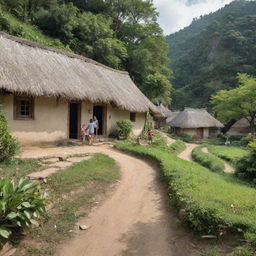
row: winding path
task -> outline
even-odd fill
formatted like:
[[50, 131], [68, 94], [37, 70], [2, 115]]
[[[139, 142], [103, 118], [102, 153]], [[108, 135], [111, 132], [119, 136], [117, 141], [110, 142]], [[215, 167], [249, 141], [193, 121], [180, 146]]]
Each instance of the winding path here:
[[72, 255], [87, 256], [141, 256], [145, 255], [150, 256], [194, 256], [199, 255], [193, 246], [194, 239], [188, 232], [177, 223], [177, 220], [168, 208], [166, 188], [159, 181], [155, 167], [148, 163], [128, 155], [119, 152], [104, 146], [99, 147], [77, 146], [79, 147], [37, 148], [27, 148], [20, 156], [24, 158], [36, 158], [54, 156], [65, 156], [73, 154], [86, 153], [104, 153], [115, 159], [120, 168], [121, 174], [121, 179], [115, 190], [110, 197], [105, 200], [101, 205], [86, 218], [79, 221], [81, 223], [85, 223], [91, 227], [88, 230], [80, 232], [72, 239], [60, 247], [56, 256], [68, 256]]

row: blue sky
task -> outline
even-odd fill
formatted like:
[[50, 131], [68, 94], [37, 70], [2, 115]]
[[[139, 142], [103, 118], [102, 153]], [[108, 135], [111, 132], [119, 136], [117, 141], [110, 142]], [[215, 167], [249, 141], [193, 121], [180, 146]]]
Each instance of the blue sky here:
[[217, 10], [234, 0], [153, 0], [156, 7], [159, 13], [160, 13], [159, 18], [159, 22], [164, 31], [166, 35], [173, 33], [189, 25], [194, 17], [200, 17], [201, 15], [208, 14]]

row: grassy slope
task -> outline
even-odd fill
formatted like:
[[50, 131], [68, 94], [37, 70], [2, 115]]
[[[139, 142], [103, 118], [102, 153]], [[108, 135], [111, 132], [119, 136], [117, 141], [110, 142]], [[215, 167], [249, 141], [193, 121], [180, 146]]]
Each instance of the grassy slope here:
[[170, 197], [179, 205], [185, 205], [188, 212], [185, 219], [192, 229], [199, 231], [217, 234], [223, 230], [228, 229], [235, 231], [239, 231], [256, 230], [255, 215], [256, 217], [256, 190], [245, 185], [234, 179], [227, 176], [214, 173], [196, 163], [191, 163], [178, 158], [177, 157], [162, 150], [125, 143], [119, 143], [116, 147], [121, 150], [127, 151], [141, 156], [153, 158], [161, 164], [162, 170], [168, 181], [171, 190]]
[[[26, 24], [22, 22], [9, 13], [5, 12], [2, 11], [2, 12], [4, 16], [8, 21], [10, 25], [10, 31], [6, 31], [6, 33], [12, 34], [25, 39], [37, 42], [38, 43], [43, 45], [60, 49], [68, 51], [72, 51], [68, 47], [61, 43], [59, 39], [52, 38], [42, 33], [37, 27]], [[19, 31], [18, 33], [17, 35], [17, 31]]]
[[194, 160], [203, 166], [215, 172], [224, 172], [225, 167], [223, 161], [214, 155], [213, 155], [209, 153], [202, 152], [202, 148], [205, 146], [199, 146], [192, 150], [192, 156], [193, 160]]
[[208, 145], [207, 146], [208, 148], [211, 153], [225, 160], [229, 161], [234, 164], [240, 159], [243, 157], [248, 155], [249, 153], [249, 151], [245, 149], [239, 147], [227, 146]]

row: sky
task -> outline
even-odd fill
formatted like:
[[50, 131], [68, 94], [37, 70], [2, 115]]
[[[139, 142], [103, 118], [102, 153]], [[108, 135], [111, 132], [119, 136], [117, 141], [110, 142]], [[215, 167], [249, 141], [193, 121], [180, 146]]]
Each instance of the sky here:
[[159, 22], [163, 30], [165, 35], [168, 35], [177, 31], [187, 26], [192, 22], [193, 18], [197, 18], [203, 15], [208, 14], [217, 10], [234, 0], [153, 0], [156, 7], [159, 13]]

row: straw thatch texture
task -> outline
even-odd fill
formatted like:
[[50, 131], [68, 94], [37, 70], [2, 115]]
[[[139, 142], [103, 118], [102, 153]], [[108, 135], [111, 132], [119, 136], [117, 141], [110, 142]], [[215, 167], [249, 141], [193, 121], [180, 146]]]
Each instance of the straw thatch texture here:
[[229, 130], [228, 129], [227, 135], [245, 135], [249, 133], [250, 133], [250, 124], [246, 118], [243, 118], [239, 120], [233, 124]]
[[203, 128], [218, 127], [216, 128], [224, 127], [222, 123], [217, 120], [212, 116], [204, 109], [198, 109], [186, 108], [185, 110], [177, 114], [177, 116], [170, 122], [167, 124], [173, 127], [186, 128]]
[[156, 108], [135, 85], [129, 76], [127, 72], [120, 71], [112, 69], [87, 58], [73, 54], [64, 52], [39, 45], [33, 42], [0, 33], [0, 89], [5, 89], [10, 92], [23, 93], [33, 96], [61, 97], [70, 100], [88, 100], [94, 103], [110, 103], [128, 111], [142, 112], [150, 111], [158, 113]]
[[158, 109], [161, 114], [161, 118], [167, 123], [171, 121], [172, 121], [173, 118], [177, 116], [176, 115], [181, 111], [172, 111], [166, 107], [162, 104], [158, 105], [160, 106], [157, 106]]

